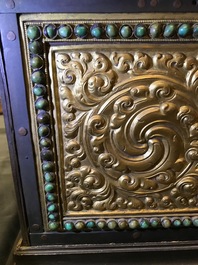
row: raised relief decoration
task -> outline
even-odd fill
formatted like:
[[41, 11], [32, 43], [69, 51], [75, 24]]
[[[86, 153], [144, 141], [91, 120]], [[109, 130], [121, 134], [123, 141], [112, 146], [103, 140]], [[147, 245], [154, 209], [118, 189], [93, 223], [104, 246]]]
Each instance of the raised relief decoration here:
[[63, 189], [66, 197], [64, 212], [65, 216], [93, 214], [98, 215], [102, 213], [123, 214], [151, 213], [191, 212], [197, 208], [198, 182], [197, 174], [198, 148], [198, 111], [197, 107], [198, 63], [196, 58], [182, 53], [150, 52], [134, 52], [128, 49], [124, 51], [118, 49], [112, 50], [94, 51], [75, 49], [68, 50], [65, 48], [55, 52], [55, 58], [61, 114], [65, 180]]

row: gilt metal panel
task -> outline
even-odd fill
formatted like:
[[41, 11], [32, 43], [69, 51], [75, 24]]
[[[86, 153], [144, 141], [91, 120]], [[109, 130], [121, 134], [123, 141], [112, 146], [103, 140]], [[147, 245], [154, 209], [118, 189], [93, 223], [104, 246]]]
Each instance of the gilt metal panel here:
[[90, 21], [87, 15], [68, 15], [66, 20], [59, 15], [52, 15], [42, 18], [38, 14], [34, 19], [31, 15], [22, 17], [21, 21], [27, 70], [27, 93], [29, 97], [29, 108], [32, 124], [32, 131], [37, 161], [38, 177], [45, 230], [87, 231], [104, 229], [111, 230], [118, 229], [181, 226], [198, 226], [197, 209], [198, 182], [197, 175], [198, 147], [198, 132], [197, 87], [198, 65], [196, 50], [198, 24], [196, 20], [185, 20], [185, 14], [164, 20], [161, 14], [156, 19], [132, 20], [130, 15], [118, 15], [118, 21], [109, 14], [105, 21], [103, 16], [95, 15], [95, 21]]

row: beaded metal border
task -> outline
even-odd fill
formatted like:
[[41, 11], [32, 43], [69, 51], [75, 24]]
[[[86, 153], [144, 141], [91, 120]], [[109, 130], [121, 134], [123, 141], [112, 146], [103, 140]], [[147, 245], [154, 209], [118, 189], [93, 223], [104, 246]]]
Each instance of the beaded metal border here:
[[133, 42], [136, 41], [140, 42], [149, 41], [157, 42], [162, 41], [168, 42], [173, 41], [198, 41], [198, 25], [197, 21], [191, 22], [181, 20], [173, 21], [150, 20], [137, 22], [129, 20], [121, 21], [82, 21], [53, 21], [48, 23], [44, 22], [34, 22], [30, 21], [24, 23], [24, 29], [27, 46], [27, 51], [29, 63], [31, 84], [33, 96], [35, 100], [35, 109], [40, 149], [40, 157], [42, 168], [44, 183], [43, 192], [45, 195], [45, 205], [47, 213], [47, 230], [54, 231], [62, 230], [70, 232], [100, 230], [118, 230], [135, 229], [181, 227], [198, 226], [198, 217], [174, 217], [144, 218], [140, 217], [136, 218], [116, 218], [106, 219], [74, 220], [64, 220], [62, 225], [60, 206], [58, 195], [58, 179], [56, 169], [55, 155], [54, 151], [53, 132], [52, 116], [50, 112], [50, 94], [48, 86], [48, 76], [46, 62], [45, 42], [67, 41], [68, 42], [106, 41], [111, 42], [120, 41], [124, 42], [129, 41]]

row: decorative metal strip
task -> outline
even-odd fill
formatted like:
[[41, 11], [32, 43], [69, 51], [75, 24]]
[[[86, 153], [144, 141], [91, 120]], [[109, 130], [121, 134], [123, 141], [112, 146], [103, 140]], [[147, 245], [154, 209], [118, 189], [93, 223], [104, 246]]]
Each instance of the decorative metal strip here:
[[87, 220], [74, 220], [64, 221], [64, 227], [65, 231], [69, 232], [73, 232], [86, 231], [84, 232], [94, 231], [107, 230], [105, 231], [118, 230], [116, 231], [123, 230], [143, 229], [162, 228], [169, 228], [192, 227], [198, 227], [198, 216], [193, 217], [164, 217], [160, 218], [156, 217], [150, 218], [109, 218], [110, 219], [105, 218], [97, 219], [91, 218]]

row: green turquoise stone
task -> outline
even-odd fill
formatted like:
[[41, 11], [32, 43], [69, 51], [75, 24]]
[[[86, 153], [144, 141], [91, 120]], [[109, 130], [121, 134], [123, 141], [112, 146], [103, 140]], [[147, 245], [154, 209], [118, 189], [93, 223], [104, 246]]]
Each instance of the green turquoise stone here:
[[143, 229], [147, 229], [149, 226], [149, 221], [145, 219], [141, 219], [140, 223], [140, 227]]
[[94, 228], [95, 226], [95, 222], [93, 221], [89, 221], [86, 223], [86, 227], [90, 229]]
[[164, 228], [168, 228], [171, 227], [171, 221], [168, 219], [163, 219], [162, 221], [162, 225]]
[[41, 34], [40, 28], [38, 26], [32, 25], [30, 26], [28, 26], [27, 31], [27, 35], [30, 40], [34, 40], [40, 38]]
[[128, 224], [126, 220], [119, 220], [118, 224], [119, 228], [123, 230], [123, 229], [127, 229], [128, 228]]
[[47, 183], [45, 186], [45, 188], [44, 188], [46, 192], [53, 192], [55, 188], [55, 184], [51, 183]]
[[41, 42], [37, 41], [32, 41], [34, 42], [30, 42], [29, 45], [29, 49], [32, 54], [41, 54], [43, 51], [43, 46]]
[[44, 148], [50, 148], [51, 146], [51, 140], [48, 138], [41, 138], [40, 142], [40, 146]]
[[131, 229], [135, 229], [139, 227], [139, 222], [138, 221], [134, 219], [135, 220], [130, 220], [129, 222], [129, 226]]
[[44, 162], [42, 165], [43, 171], [45, 172], [49, 172], [54, 170], [54, 163], [49, 161], [48, 162]]
[[57, 204], [50, 204], [47, 208], [48, 211], [51, 212], [55, 212], [57, 209]]
[[52, 161], [51, 160], [53, 159], [53, 155], [52, 151], [45, 149], [44, 148], [41, 152], [41, 156], [42, 160]]
[[91, 28], [90, 30], [92, 37], [97, 38], [97, 39], [102, 37], [103, 33], [103, 28], [98, 24], [94, 24]]
[[33, 91], [34, 95], [39, 96], [41, 96], [45, 94], [46, 93], [46, 89], [45, 86], [38, 84], [40, 85], [35, 85], [33, 89]]
[[117, 226], [117, 222], [113, 220], [109, 221], [107, 224], [108, 228], [112, 230], [116, 228]]
[[59, 223], [55, 222], [50, 222], [48, 225], [50, 230], [54, 231], [58, 229], [59, 227]]
[[39, 69], [43, 67], [43, 60], [40, 56], [36, 55], [32, 57], [30, 61], [30, 66], [31, 64], [32, 69]]
[[160, 224], [160, 220], [157, 218], [153, 218], [153, 220], [152, 218], [150, 222], [152, 227], [154, 228], [159, 226]]
[[80, 38], [85, 38], [87, 36], [88, 32], [87, 26], [83, 24], [79, 24], [75, 27], [74, 31], [75, 35]]
[[163, 35], [165, 38], [170, 38], [174, 36], [176, 31], [176, 25], [174, 24], [167, 24], [165, 27]]
[[118, 29], [116, 25], [114, 24], [108, 24], [106, 27], [106, 33], [107, 37], [112, 38], [116, 38], [118, 34]]
[[103, 220], [99, 220], [97, 223], [98, 228], [103, 229], [106, 227], [106, 222]]
[[73, 222], [65, 222], [64, 224], [65, 230], [69, 231], [73, 231], [74, 230], [74, 226]]
[[182, 38], [184, 38], [190, 34], [191, 30], [191, 26], [188, 24], [183, 24], [179, 27], [178, 32], [178, 36]]
[[75, 223], [75, 228], [78, 230], [83, 230], [85, 227], [85, 223], [81, 221], [79, 221]]
[[67, 38], [71, 37], [72, 32], [72, 28], [68, 25], [63, 25], [59, 27], [58, 31], [58, 35], [62, 38]]
[[135, 29], [134, 33], [137, 38], [142, 38], [146, 36], [147, 34], [147, 29], [145, 25], [140, 24], [136, 26]]
[[180, 219], [175, 219], [173, 222], [173, 226], [178, 227], [180, 227], [182, 223]]
[[155, 23], [151, 25], [149, 29], [150, 37], [152, 38], [156, 38], [160, 37], [161, 31], [161, 24], [157, 23]]
[[123, 25], [120, 29], [120, 36], [123, 38], [130, 38], [132, 36], [132, 32], [133, 32], [131, 27], [128, 25]]
[[194, 218], [192, 221], [194, 226], [198, 227], [198, 218]]
[[46, 196], [47, 201], [51, 202], [55, 202], [57, 199], [57, 195], [53, 193], [47, 193]]
[[44, 175], [44, 177], [46, 182], [50, 182], [54, 180], [55, 178], [55, 174], [51, 172], [46, 172]]
[[192, 222], [190, 218], [184, 218], [183, 221], [183, 225], [186, 227], [191, 226]]
[[49, 135], [50, 131], [50, 128], [48, 126], [44, 125], [40, 126], [38, 129], [38, 133], [40, 137], [44, 137]]
[[35, 103], [36, 110], [37, 109], [39, 110], [44, 109], [44, 110], [48, 109], [49, 104], [47, 100], [43, 98], [38, 98]]
[[38, 83], [42, 84], [45, 83], [45, 74], [41, 71], [38, 70], [38, 71], [33, 72], [32, 77], [33, 78], [31, 78], [33, 83], [37, 83], [40, 84]]
[[56, 37], [57, 33], [56, 26], [52, 24], [48, 24], [50, 25], [45, 26], [44, 30], [44, 34], [46, 37], [50, 39], [54, 39]]
[[49, 213], [48, 215], [48, 219], [51, 221], [54, 221], [58, 219], [58, 213]]
[[42, 111], [38, 113], [37, 116], [37, 122], [41, 124], [48, 124], [50, 120], [50, 116], [48, 112]]
[[194, 38], [198, 38], [198, 24], [194, 24], [193, 27], [193, 36]]

